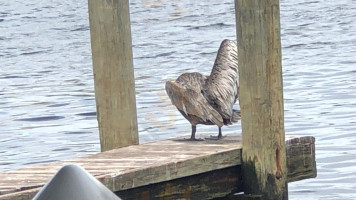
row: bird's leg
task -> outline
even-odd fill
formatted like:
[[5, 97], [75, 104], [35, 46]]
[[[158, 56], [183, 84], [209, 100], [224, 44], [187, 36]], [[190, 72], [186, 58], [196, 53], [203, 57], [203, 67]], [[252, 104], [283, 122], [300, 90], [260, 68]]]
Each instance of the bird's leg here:
[[199, 139], [195, 138], [196, 129], [196, 125], [192, 125], [192, 131], [190, 140], [193, 141], [204, 141], [203, 139], [197, 138]]
[[222, 134], [221, 127], [219, 127], [219, 130], [218, 139], [221, 139], [222, 138]]
[[192, 129], [191, 138], [189, 139], [194, 140], [195, 140], [196, 126], [197, 125], [192, 125]]
[[204, 141], [204, 140], [199, 138], [195, 138], [196, 129], [196, 125], [192, 125], [192, 130], [191, 137], [189, 139], [183, 138], [185, 139], [176, 139], [173, 141]]
[[223, 138], [222, 133], [221, 127], [217, 127], [219, 128], [219, 132], [218, 136], [210, 136], [210, 138], [206, 138], [204, 139], [211, 140], [219, 140]]

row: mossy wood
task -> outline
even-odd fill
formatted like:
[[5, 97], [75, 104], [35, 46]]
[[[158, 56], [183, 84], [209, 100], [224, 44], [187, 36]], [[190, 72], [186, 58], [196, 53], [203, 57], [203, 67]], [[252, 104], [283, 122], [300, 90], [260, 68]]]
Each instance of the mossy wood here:
[[93, 66], [97, 112], [97, 117], [99, 126], [101, 150], [105, 151], [134, 144], [138, 144], [138, 139], [136, 106], [132, 48], [130, 23], [129, 0], [88, 0], [90, 29]]

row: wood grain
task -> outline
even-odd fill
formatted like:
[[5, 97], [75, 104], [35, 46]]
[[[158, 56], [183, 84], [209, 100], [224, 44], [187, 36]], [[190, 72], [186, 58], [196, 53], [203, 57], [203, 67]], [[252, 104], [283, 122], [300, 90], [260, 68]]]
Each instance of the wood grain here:
[[313, 178], [317, 176], [317, 169], [315, 157], [315, 137], [308, 137], [294, 138], [286, 141], [287, 160], [288, 176], [288, 182], [292, 182], [302, 180], [306, 178]]
[[144, 200], [165, 199], [174, 199], [172, 200], [181, 199], [200, 199], [204, 200], [209, 199], [222, 198], [229, 194], [237, 192], [242, 189], [241, 185], [242, 181], [241, 174], [241, 166], [235, 166], [212, 171], [182, 178], [164, 182], [148, 185], [149, 186], [135, 188], [116, 192], [119, 197], [126, 200], [135, 200], [140, 199]]
[[[31, 199], [42, 186], [49, 181], [58, 170], [66, 164], [73, 163], [80, 165], [110, 189], [118, 194], [130, 195], [126, 191], [138, 191], [143, 199], [152, 199], [156, 196], [164, 197], [174, 194], [183, 197], [189, 194], [192, 199], [196, 196], [212, 195], [217, 198], [235, 191], [242, 191], [240, 173], [231, 173], [241, 166], [241, 158], [242, 144], [240, 136], [228, 136], [220, 141], [188, 142], [181, 142], [173, 140], [167, 140], [125, 147], [79, 158], [36, 165], [21, 169], [0, 173], [0, 200], [11, 199]], [[293, 181], [315, 177], [316, 168], [315, 163], [315, 141], [313, 137], [291, 137], [286, 140], [289, 167], [288, 178]], [[201, 182], [205, 182], [204, 189], [198, 186]], [[146, 193], [155, 187], [154, 192]], [[302, 163], [303, 167], [294, 167]], [[165, 188], [167, 184], [170, 184], [167, 191]], [[216, 175], [226, 173], [226, 176]], [[236, 179], [236, 184], [231, 181]], [[201, 194], [210, 190], [207, 194]], [[214, 181], [218, 185], [213, 185]]]
[[138, 144], [137, 117], [136, 108], [134, 75], [132, 50], [131, 31], [130, 25], [129, 0], [88, 0], [91, 43], [93, 66], [97, 115], [99, 126], [101, 150], [105, 151], [134, 144]]
[[240, 94], [239, 98], [240, 102], [243, 145], [243, 164], [242, 166], [245, 184], [245, 192], [252, 194], [261, 194], [266, 200], [288, 199], [287, 184], [287, 172], [284, 129], [283, 87], [282, 80], [281, 51], [279, 0], [235, 0], [236, 10], [236, 18], [238, 41], [239, 62]]

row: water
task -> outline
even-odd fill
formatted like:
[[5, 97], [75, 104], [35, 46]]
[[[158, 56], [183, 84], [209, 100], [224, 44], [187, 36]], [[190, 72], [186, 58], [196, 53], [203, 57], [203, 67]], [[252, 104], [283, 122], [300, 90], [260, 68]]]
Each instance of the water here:
[[[67, 0], [58, 0], [46, 1], [35, 0], [28, 2], [0, 0], [0, 118], [0, 171], [19, 168], [31, 164], [64, 159], [82, 155], [96, 153], [100, 150], [95, 110], [95, 103], [91, 62], [89, 27], [86, 1], [75, 2]], [[355, 91], [356, 83], [356, 0], [335, 0], [313, 1], [301, 0], [291, 1], [281, 0], [281, 14], [286, 135], [311, 135], [316, 137], [318, 175], [317, 179], [311, 179], [289, 184], [290, 199], [356, 199], [356, 95]], [[175, 78], [180, 74], [187, 71], [198, 71], [208, 75], [210, 71], [220, 42], [225, 38], [236, 38], [233, 0], [225, 0], [214, 3], [204, 0], [200, 1], [186, 0], [146, 1], [134, 0], [130, 2], [139, 130], [141, 142], [153, 141], [190, 133], [190, 125], [170, 104], [164, 91], [164, 84], [166, 80]], [[223, 129], [225, 133], [240, 133], [240, 123]], [[198, 132], [217, 132], [216, 128], [209, 126], [198, 126]]]

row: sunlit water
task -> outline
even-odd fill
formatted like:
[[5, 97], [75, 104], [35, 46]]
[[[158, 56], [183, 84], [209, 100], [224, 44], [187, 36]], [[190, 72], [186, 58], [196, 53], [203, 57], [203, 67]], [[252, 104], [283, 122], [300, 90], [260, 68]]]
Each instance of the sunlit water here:
[[[87, 6], [87, 1], [78, 2], [66, 0], [41, 1], [37, 0], [26, 2], [0, 0], [0, 171], [19, 168], [31, 164], [63, 159], [98, 152], [100, 148], [95, 110]], [[311, 179], [289, 184], [290, 199], [356, 199], [356, 58], [356, 0], [338, 0], [311, 1], [303, 0], [289, 1], [281, 0], [281, 15], [286, 134], [295, 135], [311, 135], [316, 137], [318, 175], [317, 179]], [[130, 5], [131, 12], [133, 47], [135, 71], [139, 130], [141, 142], [159, 140], [190, 133], [190, 125], [170, 104], [164, 91], [164, 84], [166, 80], [175, 78], [183, 72], [197, 71], [207, 75], [210, 71], [220, 43], [224, 38], [236, 39], [234, 7], [232, 0], [217, 1], [213, 3], [207, 0], [199, 1], [188, 0], [174, 1], [167, 0], [155, 5], [151, 4], [158, 1], [147, 1], [133, 0]], [[223, 129], [224, 133], [233, 133], [240, 134], [240, 123]], [[198, 126], [198, 132], [217, 132], [216, 127], [208, 126]]]

